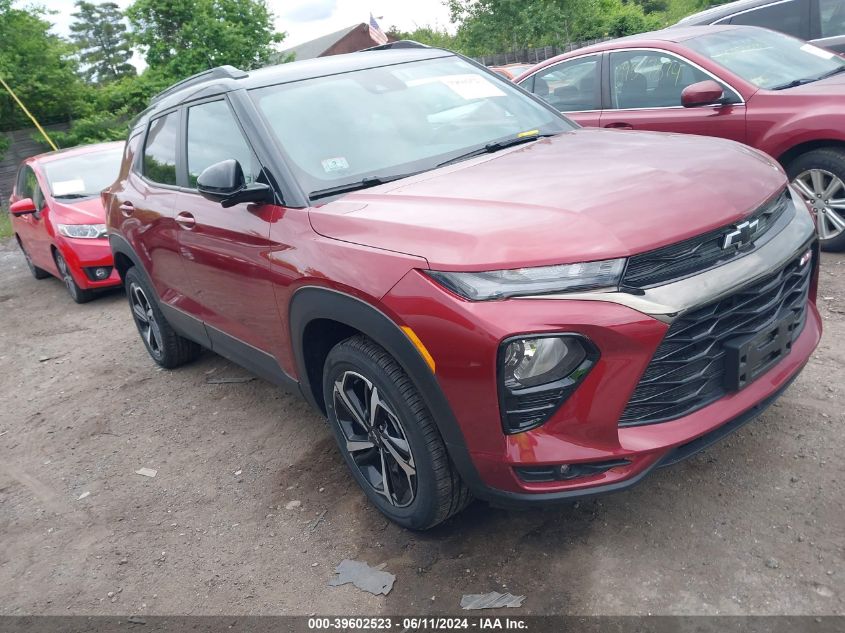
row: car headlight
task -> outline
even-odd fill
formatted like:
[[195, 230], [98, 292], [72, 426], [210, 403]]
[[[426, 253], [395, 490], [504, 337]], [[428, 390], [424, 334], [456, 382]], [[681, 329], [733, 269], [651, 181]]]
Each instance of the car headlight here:
[[66, 237], [75, 238], [91, 239], [103, 237], [106, 233], [106, 224], [57, 224], [58, 233]]
[[599, 356], [597, 348], [584, 336], [578, 334], [521, 335], [505, 340], [499, 348], [498, 361], [500, 407], [504, 431], [508, 433], [517, 433], [537, 427], [547, 421], [576, 389], [595, 364]]
[[625, 267], [626, 259], [621, 258], [582, 263], [481, 272], [458, 272], [424, 271], [431, 277], [445, 287], [469, 300], [480, 301], [530, 295], [570, 292], [600, 288], [617, 287]]

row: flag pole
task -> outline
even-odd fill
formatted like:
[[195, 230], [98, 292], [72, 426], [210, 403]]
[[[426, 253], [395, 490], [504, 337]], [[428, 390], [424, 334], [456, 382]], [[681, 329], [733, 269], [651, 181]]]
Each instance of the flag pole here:
[[0, 75], [0, 83], [9, 93], [15, 101], [34, 124], [35, 126], [54, 151], [58, 150], [58, 148], [36, 119], [25, 106], [7, 83], [3, 79]]

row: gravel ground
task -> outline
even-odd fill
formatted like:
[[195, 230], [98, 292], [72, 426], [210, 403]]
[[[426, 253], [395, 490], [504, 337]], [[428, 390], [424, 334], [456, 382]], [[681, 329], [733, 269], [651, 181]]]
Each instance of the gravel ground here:
[[[527, 596], [523, 606], [507, 614], [845, 614], [845, 511], [843, 507], [845, 348], [839, 342], [845, 329], [845, 256], [824, 255], [819, 300], [827, 331], [809, 366], [778, 403], [754, 423], [687, 462], [658, 472], [629, 492], [545, 511], [507, 512], [476, 503], [458, 517], [426, 534], [411, 533], [388, 523], [368, 505], [347, 474], [323, 420], [299, 400], [256, 378], [242, 383], [208, 384], [209, 378], [249, 378], [249, 374], [210, 352], [188, 367], [173, 372], [156, 369], [138, 339], [121, 291], [79, 307], [72, 303], [58, 280], [34, 281], [12, 242], [0, 246], [0, 615], [47, 614], [457, 614], [461, 595], [499, 590]], [[381, 565], [398, 577], [387, 597], [368, 595], [350, 586], [328, 587], [335, 566], [345, 557]], [[158, 470], [154, 479], [135, 474], [142, 467]]]

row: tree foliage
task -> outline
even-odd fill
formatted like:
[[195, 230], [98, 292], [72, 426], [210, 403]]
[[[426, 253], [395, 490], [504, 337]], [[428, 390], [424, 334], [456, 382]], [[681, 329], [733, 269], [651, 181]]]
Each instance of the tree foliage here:
[[175, 77], [185, 77], [219, 65], [230, 64], [243, 69], [260, 67], [268, 62], [273, 51], [273, 45], [283, 39], [283, 34], [274, 33], [272, 14], [263, 0], [136, 0], [126, 11], [133, 29], [135, 40], [144, 53], [147, 63], [151, 68], [163, 70]]
[[132, 55], [131, 46], [122, 14], [117, 4], [110, 2], [96, 4], [83, 0], [76, 0], [77, 11], [72, 16], [76, 19], [70, 26], [72, 41], [77, 45], [79, 58], [83, 66], [84, 76], [91, 82], [104, 83], [118, 79], [124, 76], [137, 74], [135, 68], [129, 61]]
[[[67, 120], [85, 109], [86, 88], [77, 75], [78, 65], [73, 57], [71, 45], [50, 32], [51, 25], [44, 11], [36, 8], [20, 9], [12, 7], [11, 0], [0, 0], [0, 74], [26, 105], [44, 124]], [[31, 126], [30, 121], [8, 93], [0, 86], [0, 130], [10, 130]]]
[[465, 53], [479, 55], [550, 45], [559, 46], [582, 40], [625, 35], [658, 27], [661, 20], [654, 14], [647, 14], [639, 4], [622, 0], [537, 0], [530, 2], [519, 0], [448, 0], [447, 4], [453, 21], [459, 24], [457, 40]]

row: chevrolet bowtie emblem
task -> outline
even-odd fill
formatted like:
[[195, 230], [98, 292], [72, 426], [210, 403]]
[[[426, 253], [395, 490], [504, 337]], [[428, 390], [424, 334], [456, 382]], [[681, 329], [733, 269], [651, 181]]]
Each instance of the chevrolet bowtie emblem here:
[[728, 249], [734, 247], [738, 248], [750, 243], [758, 229], [759, 225], [759, 219], [746, 221], [736, 225], [735, 229], [724, 236], [722, 245], [722, 249]]

